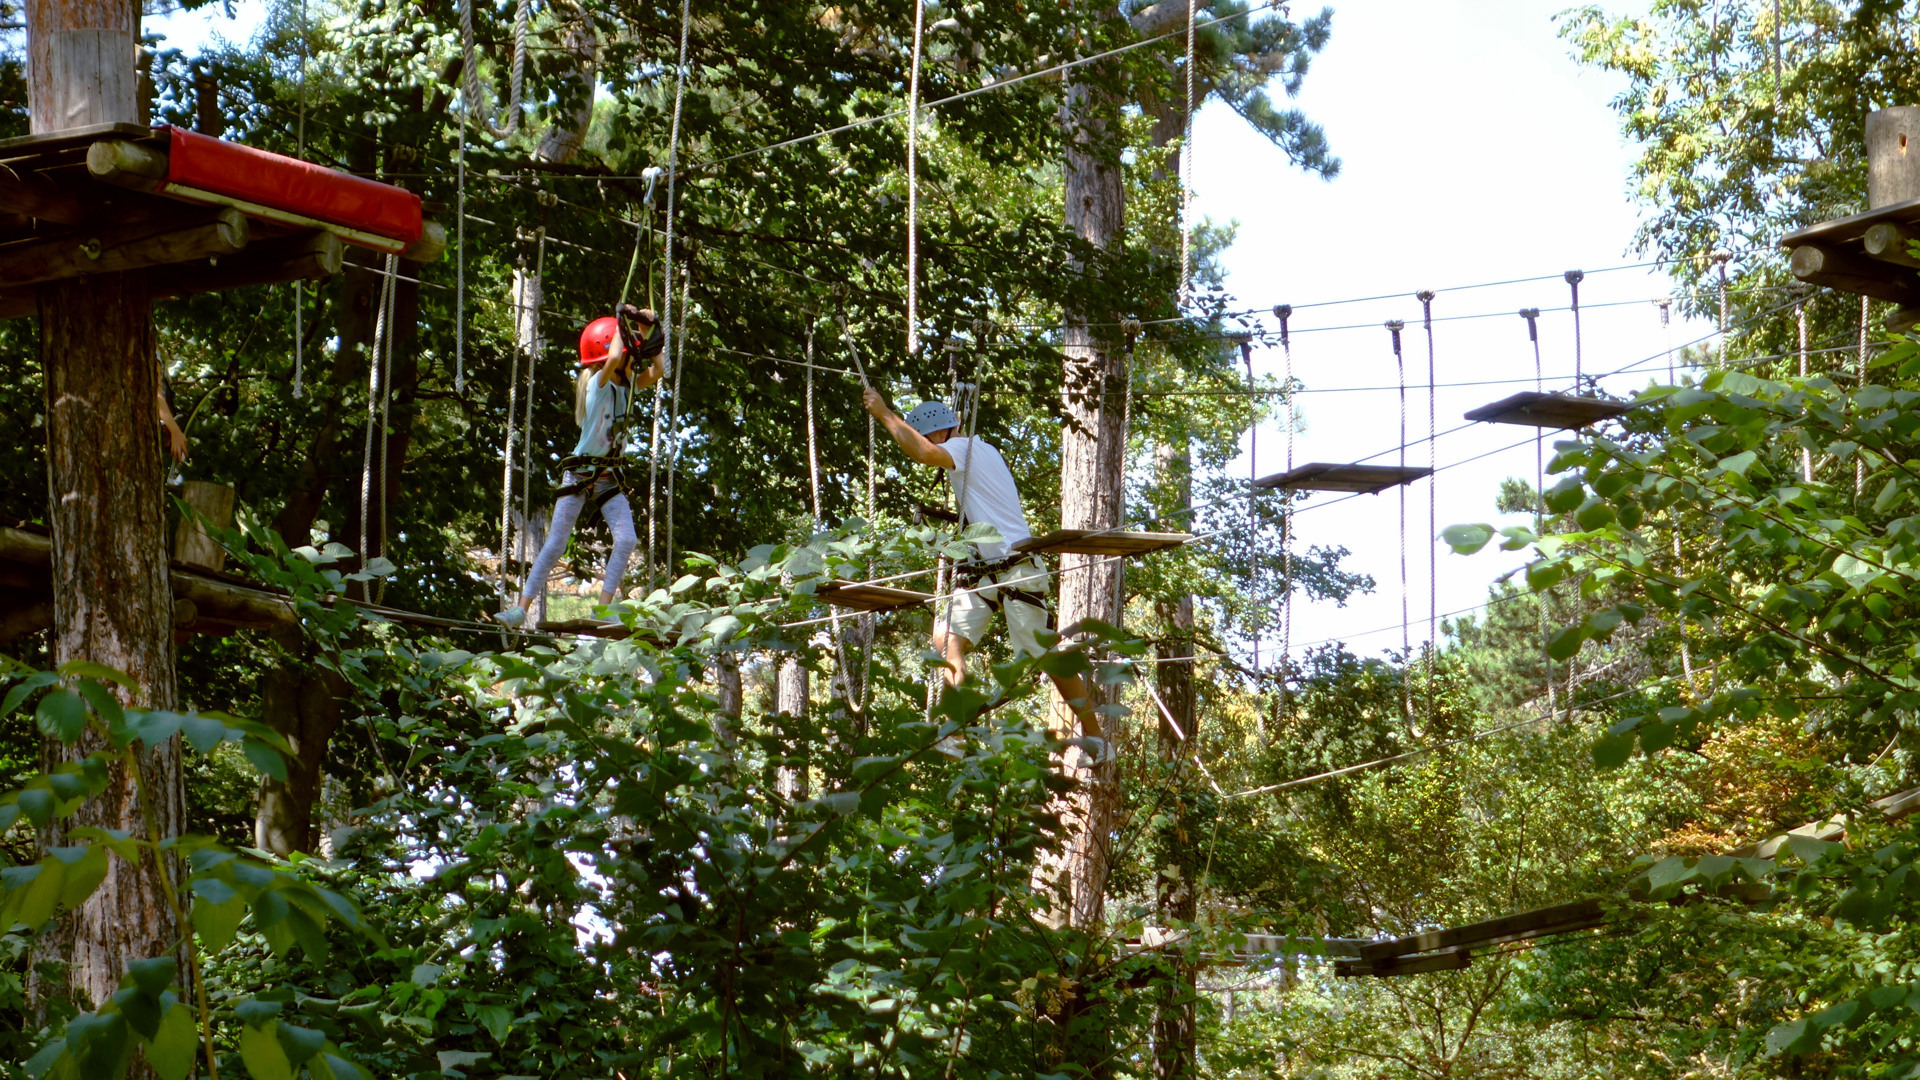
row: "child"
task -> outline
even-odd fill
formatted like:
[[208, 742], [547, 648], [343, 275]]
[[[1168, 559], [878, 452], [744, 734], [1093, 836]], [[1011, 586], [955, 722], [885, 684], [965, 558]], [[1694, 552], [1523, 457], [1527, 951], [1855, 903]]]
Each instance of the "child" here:
[[[613, 539], [600, 594], [601, 605], [612, 604], [637, 538], [622, 472], [628, 414], [634, 393], [654, 384], [664, 375], [663, 332], [655, 312], [627, 305], [620, 312], [646, 330], [644, 341], [630, 341], [619, 316], [602, 317], [586, 325], [579, 342], [581, 371], [576, 384], [575, 417], [583, 432], [571, 455], [562, 461], [563, 477], [544, 544], [530, 568], [519, 602], [493, 616], [508, 627], [519, 627], [568, 543], [576, 520], [589, 495], [607, 522]], [[632, 369], [637, 360], [652, 359], [651, 367], [635, 376]]]

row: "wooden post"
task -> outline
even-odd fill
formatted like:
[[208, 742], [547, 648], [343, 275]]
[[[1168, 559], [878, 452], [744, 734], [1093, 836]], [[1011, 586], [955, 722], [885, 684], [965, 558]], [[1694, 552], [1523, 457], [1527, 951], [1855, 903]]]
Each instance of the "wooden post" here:
[[[1896, 106], [1869, 113], [1864, 129], [1868, 162], [1868, 200], [1870, 209], [1920, 198], [1920, 106]], [[1869, 238], [1867, 251], [1878, 259], [1903, 265], [1915, 265], [1904, 235], [1890, 235], [1886, 228]], [[1920, 301], [1910, 297], [1898, 300], [1899, 308], [1887, 318], [1888, 327], [1898, 333], [1920, 325]]]
[[[226, 555], [225, 549], [208, 536], [200, 520], [189, 518], [180, 521], [176, 528], [174, 542], [174, 561], [190, 567], [217, 572], [223, 568]], [[218, 529], [231, 528], [236, 492], [233, 486], [205, 481], [187, 481], [182, 486], [181, 498], [198, 517]]]
[[[52, 661], [87, 659], [127, 672], [138, 689], [123, 696], [129, 704], [167, 708], [175, 705], [173, 626], [163, 505], [161, 432], [155, 411], [159, 384], [146, 273], [132, 270], [53, 282], [38, 287], [45, 397], [55, 628]], [[27, 0], [31, 130], [35, 133], [138, 119], [136, 47], [139, 7], [130, 0]], [[33, 960], [65, 963], [67, 986], [85, 1009], [108, 1001], [131, 960], [174, 953], [182, 932], [166, 902], [157, 866], [114, 859], [103, 882], [81, 908], [61, 918], [35, 945]], [[92, 826], [177, 837], [184, 812], [178, 738], [143, 755], [140, 778], [154, 812], [149, 821], [133, 777], [116, 767], [104, 794], [85, 803], [74, 818], [41, 834], [47, 845], [61, 845], [71, 827]], [[75, 746], [44, 744], [45, 765], [110, 748], [91, 733]], [[63, 989], [46, 984], [35, 965], [28, 990], [41, 1002]], [[143, 1079], [154, 1074], [140, 1061], [130, 1075]]]

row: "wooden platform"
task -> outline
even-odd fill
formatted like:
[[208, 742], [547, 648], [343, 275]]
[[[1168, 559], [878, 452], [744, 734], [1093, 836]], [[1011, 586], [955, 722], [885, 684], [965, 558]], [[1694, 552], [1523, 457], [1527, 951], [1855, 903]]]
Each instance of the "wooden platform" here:
[[609, 625], [601, 620], [589, 619], [573, 619], [556, 621], [541, 621], [535, 626], [539, 632], [560, 635], [598, 637], [613, 640], [620, 640], [632, 636], [632, 631], [623, 625]]
[[[343, 244], [367, 241], [350, 228], [307, 219], [268, 207], [193, 191], [161, 192], [150, 174], [156, 163], [165, 179], [169, 129], [108, 123], [0, 141], [0, 319], [35, 314], [35, 285], [97, 273], [150, 270], [156, 300], [246, 286], [322, 278], [338, 273], [343, 266]], [[445, 245], [445, 228], [427, 222], [424, 233], [402, 254], [419, 261], [436, 258]]]
[[1431, 474], [1432, 470], [1425, 467], [1381, 465], [1320, 463], [1316, 462], [1255, 480], [1254, 487], [1295, 491], [1322, 491], [1364, 493], [1375, 493], [1406, 484]]
[[1909, 253], [1909, 242], [1920, 239], [1920, 199], [1911, 199], [1822, 223], [1785, 235], [1780, 244], [1790, 252], [1790, 269], [1798, 280], [1897, 304], [1904, 310], [1888, 321], [1891, 328], [1905, 329], [1920, 321], [1920, 260]]
[[1182, 546], [1193, 538], [1191, 534], [1114, 530], [1088, 530], [1060, 529], [1042, 536], [1028, 538], [1014, 544], [1013, 549], [1020, 552], [1039, 554], [1083, 554], [1103, 556], [1135, 556]]
[[1577, 429], [1625, 414], [1635, 407], [1632, 403], [1580, 396], [1534, 392], [1522, 392], [1465, 413], [1465, 420], [1556, 429]]
[[904, 609], [924, 604], [934, 599], [932, 594], [880, 585], [836, 581], [823, 584], [817, 588], [815, 596], [822, 602], [831, 606], [861, 611], [882, 612]]

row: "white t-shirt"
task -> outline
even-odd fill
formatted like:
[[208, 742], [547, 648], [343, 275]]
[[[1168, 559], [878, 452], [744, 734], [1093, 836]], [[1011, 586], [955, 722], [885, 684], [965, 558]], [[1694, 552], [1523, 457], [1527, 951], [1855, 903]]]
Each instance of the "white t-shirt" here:
[[1014, 479], [1000, 452], [978, 437], [955, 436], [940, 444], [956, 463], [949, 476], [964, 522], [992, 525], [1004, 539], [1005, 543], [983, 543], [978, 545], [983, 559], [992, 560], [1004, 558], [1010, 552], [1012, 544], [1031, 537]]
[[616, 419], [624, 412], [631, 392], [629, 387], [618, 385], [609, 380], [603, 383], [598, 372], [590, 378], [585, 399], [585, 412], [581, 436], [573, 451], [573, 455], [599, 457], [609, 456], [621, 449], [611, 446], [612, 429]]

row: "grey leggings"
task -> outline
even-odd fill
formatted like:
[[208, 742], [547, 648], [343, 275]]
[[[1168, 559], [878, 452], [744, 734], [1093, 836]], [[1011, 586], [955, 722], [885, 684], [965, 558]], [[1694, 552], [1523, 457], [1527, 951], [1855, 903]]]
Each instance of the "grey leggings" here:
[[[601, 496], [615, 484], [609, 476], [595, 479], [592, 488], [556, 499], [545, 541], [529, 572], [524, 599], [531, 600], [541, 589], [566, 547], [577, 519], [589, 496]], [[602, 514], [612, 534], [612, 548], [608, 556], [602, 588], [603, 594], [615, 593], [620, 585], [628, 561], [638, 541], [629, 503], [624, 494], [615, 493], [602, 504]], [[568, 471], [561, 486], [569, 486], [586, 479], [585, 475]]]

